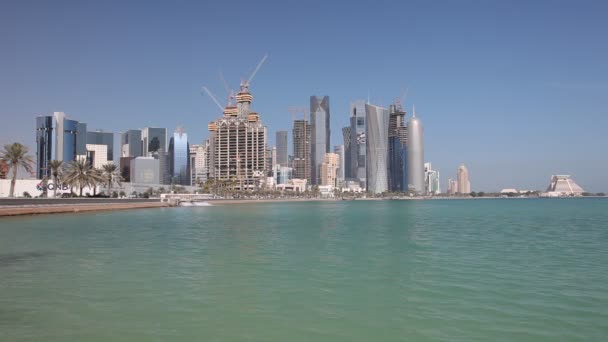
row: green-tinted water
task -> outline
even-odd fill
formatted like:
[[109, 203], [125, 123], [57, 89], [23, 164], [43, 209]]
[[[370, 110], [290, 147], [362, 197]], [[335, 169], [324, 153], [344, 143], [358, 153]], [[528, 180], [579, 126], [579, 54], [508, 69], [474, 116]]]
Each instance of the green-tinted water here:
[[574, 199], [570, 200], [489, 200], [359, 201], [263, 204], [145, 210], [0, 219], [0, 341], [556, 341], [600, 341], [608, 339], [608, 199]]

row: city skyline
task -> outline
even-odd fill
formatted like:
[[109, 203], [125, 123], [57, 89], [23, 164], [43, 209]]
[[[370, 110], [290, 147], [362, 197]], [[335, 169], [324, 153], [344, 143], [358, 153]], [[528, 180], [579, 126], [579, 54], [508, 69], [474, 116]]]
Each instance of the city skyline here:
[[[497, 190], [510, 187], [542, 189], [551, 174], [573, 174], [584, 189], [606, 192], [608, 185], [602, 172], [608, 169], [602, 147], [608, 144], [602, 130], [607, 124], [605, 92], [608, 88], [607, 47], [600, 43], [607, 26], [601, 19], [605, 4], [538, 4], [470, 4], [461, 6], [446, 4], [441, 8], [418, 4], [374, 6], [370, 14], [387, 16], [387, 27], [363, 28], [354, 24], [368, 9], [359, 7], [347, 15], [329, 3], [320, 14], [319, 27], [294, 29], [319, 8], [296, 4], [272, 6], [263, 3], [254, 11], [264, 22], [276, 18], [293, 37], [293, 42], [271, 32], [269, 24], [249, 28], [248, 53], [236, 56], [223, 53], [221, 40], [243, 31], [243, 25], [234, 25], [216, 36], [198, 36], [215, 23], [214, 13], [233, 13], [236, 20], [246, 13], [229, 11], [215, 3], [202, 9], [192, 4], [172, 8], [172, 23], [179, 19], [183, 24], [154, 30], [152, 24], [167, 8], [160, 5], [142, 10], [128, 3], [116, 16], [115, 27], [106, 27], [113, 6], [96, 4], [90, 9], [77, 3], [2, 5], [0, 45], [9, 54], [0, 64], [3, 79], [0, 83], [0, 118], [11, 125], [1, 125], [0, 142], [4, 144], [19, 140], [34, 150], [34, 117], [64, 111], [70, 119], [88, 123], [88, 131], [101, 130], [116, 133], [147, 127], [174, 127], [181, 122], [188, 130], [190, 143], [199, 144], [207, 137], [206, 123], [221, 115], [209, 99], [199, 94], [200, 85], [208, 85], [223, 100], [222, 83], [217, 74], [221, 67], [231, 87], [237, 87], [237, 80], [250, 72], [263, 54], [269, 52], [269, 58], [250, 89], [257, 99], [253, 109], [262, 113], [269, 132], [269, 145], [274, 145], [274, 132], [293, 127], [289, 106], [306, 104], [311, 94], [327, 94], [331, 99], [331, 146], [342, 144], [341, 128], [349, 125], [349, 103], [370, 97], [370, 102], [385, 107], [408, 90], [404, 106], [409, 110], [414, 103], [425, 126], [425, 161], [430, 161], [445, 176], [462, 163], [466, 164], [474, 179], [473, 190]], [[364, 48], [356, 49], [357, 56], [347, 57], [352, 48], [373, 39], [386, 46], [387, 53], [369, 63]], [[289, 49], [302, 52], [313, 36], [325, 54], [287, 53]], [[130, 38], [119, 35], [133, 21], [141, 23], [141, 29], [132, 29]], [[316, 38], [324, 30], [341, 39]], [[167, 45], [158, 56], [148, 52], [157, 51], [159, 44]], [[410, 20], [399, 22], [400, 15]], [[542, 25], [536, 21], [543, 15]]]

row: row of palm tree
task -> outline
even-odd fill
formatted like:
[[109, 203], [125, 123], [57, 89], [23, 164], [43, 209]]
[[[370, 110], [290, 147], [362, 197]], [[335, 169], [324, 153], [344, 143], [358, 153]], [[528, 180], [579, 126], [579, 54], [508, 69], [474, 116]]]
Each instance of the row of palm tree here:
[[[96, 195], [97, 186], [101, 184], [105, 184], [107, 188], [107, 195], [111, 195], [111, 190], [113, 185], [121, 186], [122, 178], [119, 172], [119, 168], [115, 165], [111, 163], [103, 165], [101, 169], [94, 168], [88, 161], [82, 159], [69, 162], [64, 169], [63, 162], [55, 160], [50, 161], [48, 166], [50, 170], [55, 184], [62, 182], [68, 184], [72, 187], [76, 187], [79, 191], [79, 196], [83, 196], [83, 188], [88, 187], [93, 188], [93, 195]], [[54, 195], [56, 195], [57, 186], [54, 190]]]
[[[116, 185], [120, 186], [122, 179], [120, 175], [119, 168], [115, 165], [110, 163], [103, 165], [101, 169], [93, 168], [89, 162], [83, 159], [72, 161], [65, 165], [63, 161], [53, 160], [49, 161], [48, 168], [53, 179], [54, 184], [64, 183], [79, 189], [79, 195], [82, 196], [84, 187], [90, 187], [94, 189], [94, 196], [98, 185], [103, 184], [107, 185], [108, 196], [110, 195], [112, 186]], [[4, 146], [4, 150], [0, 151], [0, 163], [6, 165], [10, 171], [12, 171], [9, 197], [13, 197], [17, 176], [18, 169], [21, 168], [32, 175], [34, 167], [34, 160], [29, 154], [29, 149], [25, 146], [19, 143], [14, 143]], [[57, 185], [54, 190], [54, 197], [57, 193]]]

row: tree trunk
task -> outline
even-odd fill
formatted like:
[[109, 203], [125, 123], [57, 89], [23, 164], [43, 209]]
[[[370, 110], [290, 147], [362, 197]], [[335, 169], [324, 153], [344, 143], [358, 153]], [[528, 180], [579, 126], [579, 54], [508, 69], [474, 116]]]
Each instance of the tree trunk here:
[[13, 165], [13, 173], [11, 181], [9, 196], [10, 197], [14, 197], [14, 191], [16, 182], [17, 174], [17, 166], [15, 165]]
[[79, 187], [79, 197], [82, 197], [83, 187], [81, 184]]
[[56, 177], [52, 178], [54, 179], [54, 187], [53, 194], [54, 198], [56, 198], [57, 192], [58, 182], [58, 178]]

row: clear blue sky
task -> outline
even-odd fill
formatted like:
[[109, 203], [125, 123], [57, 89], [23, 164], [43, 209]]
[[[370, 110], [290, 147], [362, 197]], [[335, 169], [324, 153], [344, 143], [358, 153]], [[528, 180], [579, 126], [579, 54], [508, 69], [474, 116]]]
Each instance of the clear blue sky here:
[[156, 2], [146, 1], [4, 1], [0, 2], [0, 143], [20, 141], [34, 148], [34, 116], [62, 110], [71, 117], [87, 123], [89, 128], [116, 132], [148, 126], [167, 127], [171, 132], [179, 123], [185, 126], [193, 143], [201, 142], [208, 135], [207, 123], [220, 115], [210, 99], [200, 94], [201, 85], [207, 85], [224, 99], [225, 95], [217, 71], [221, 68], [232, 87], [251, 72], [266, 51], [270, 57], [252, 83], [253, 105], [269, 128], [269, 141], [274, 144], [274, 131], [291, 128], [290, 106], [308, 106], [310, 94], [331, 96], [332, 143], [342, 143], [341, 127], [347, 124], [349, 102], [370, 96], [371, 102], [386, 106], [408, 86], [407, 109], [414, 103], [425, 127], [426, 158], [440, 171], [443, 190], [447, 176], [454, 176], [460, 162], [468, 166], [474, 191], [507, 188], [545, 189], [552, 173], [573, 174], [580, 185], [591, 191], [608, 191], [608, 37], [608, 1], [419, 1], [403, 3], [396, 1], [345, 2], [297, 1]]

